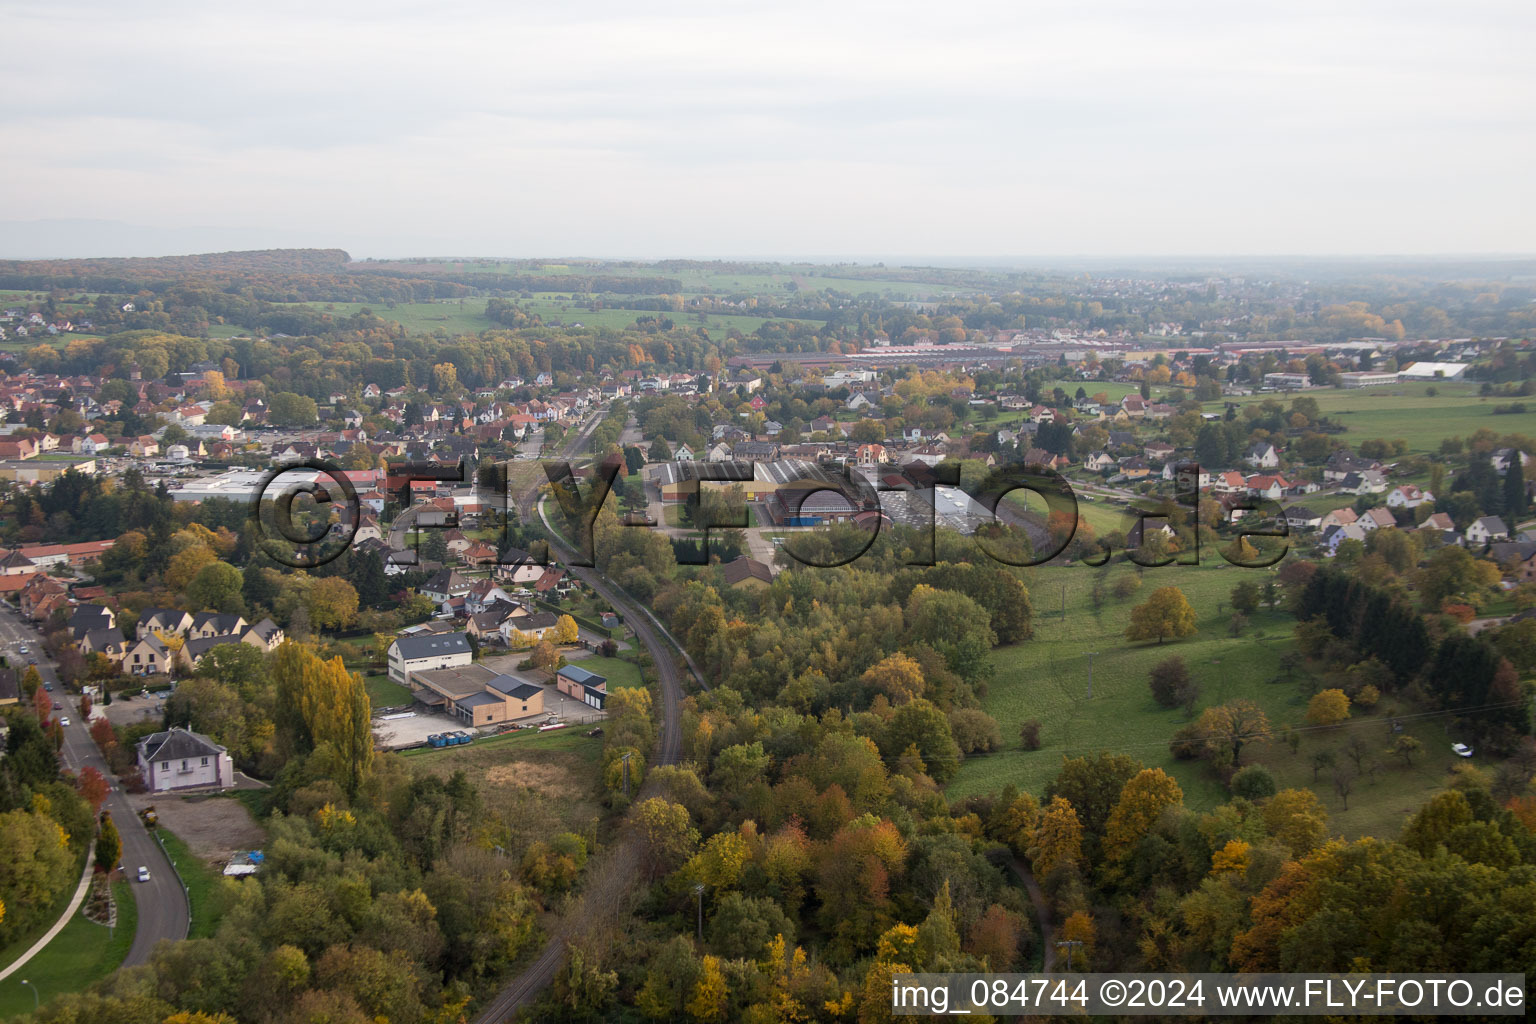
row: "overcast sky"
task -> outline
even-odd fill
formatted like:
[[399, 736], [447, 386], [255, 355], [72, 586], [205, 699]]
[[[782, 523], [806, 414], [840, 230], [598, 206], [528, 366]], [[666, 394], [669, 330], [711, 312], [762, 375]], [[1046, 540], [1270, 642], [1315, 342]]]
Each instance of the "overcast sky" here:
[[1198, 2], [806, 3], [414, 2], [0, 2], [6, 50], [1, 65], [0, 256], [135, 255], [275, 246], [337, 246], [359, 256], [450, 255], [665, 257], [735, 256], [997, 258], [1040, 255], [1535, 252], [1536, 3], [1508, 2]]

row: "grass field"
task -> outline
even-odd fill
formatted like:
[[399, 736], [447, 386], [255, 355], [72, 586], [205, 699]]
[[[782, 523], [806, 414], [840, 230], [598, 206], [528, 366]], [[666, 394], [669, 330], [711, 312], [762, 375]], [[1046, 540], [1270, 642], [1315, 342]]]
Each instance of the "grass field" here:
[[[1357, 389], [1316, 389], [1290, 394], [1262, 394], [1231, 400], [1242, 406], [1274, 398], [1289, 406], [1293, 398], [1303, 395], [1316, 399], [1321, 412], [1348, 428], [1341, 439], [1354, 446], [1371, 438], [1403, 439], [1414, 452], [1437, 452], [1441, 441], [1453, 436], [1465, 437], [1482, 427], [1501, 433], [1536, 433], [1536, 412], [1519, 415], [1493, 415], [1494, 406], [1508, 403], [1511, 399], [1479, 397], [1476, 383], [1405, 383], [1389, 387]], [[1206, 411], [1218, 412], [1224, 408], [1225, 400], [1205, 404]], [[1426, 394], [1430, 386], [1438, 392], [1433, 396]]]
[[411, 703], [412, 697], [410, 689], [393, 681], [384, 672], [364, 676], [364, 684], [373, 708], [397, 707]]
[[[1061, 758], [1105, 750], [1133, 755], [1149, 767], [1161, 767], [1180, 782], [1188, 806], [1202, 810], [1228, 799], [1224, 785], [1200, 762], [1176, 761], [1167, 750], [1170, 737], [1189, 720], [1181, 709], [1163, 709], [1152, 700], [1147, 683], [1150, 668], [1168, 656], [1181, 655], [1202, 691], [1200, 707], [1249, 698], [1263, 708], [1273, 728], [1303, 725], [1305, 705], [1298, 681], [1274, 682], [1280, 657], [1293, 647], [1290, 616], [1263, 610], [1253, 616], [1243, 637], [1229, 636], [1230, 590], [1245, 578], [1265, 580], [1267, 572], [1213, 564], [1147, 570], [1138, 594], [1125, 601], [1110, 600], [1096, 613], [1089, 598], [1097, 571], [1080, 565], [1035, 569], [1028, 584], [1035, 613], [1035, 639], [994, 652], [995, 676], [983, 706], [1002, 726], [1003, 751], [967, 760], [947, 789], [951, 797], [996, 791], [1009, 783], [1038, 795], [1058, 770]], [[1341, 748], [1351, 728], [1378, 730], [1382, 750], [1390, 743], [1385, 699], [1373, 718], [1360, 718], [1330, 732], [1305, 731], [1297, 754], [1279, 741], [1249, 746], [1244, 760], [1270, 766], [1280, 786], [1313, 787], [1333, 816], [1331, 828], [1344, 835], [1395, 834], [1406, 810], [1417, 806], [1442, 783], [1452, 755], [1441, 718], [1415, 720], [1407, 730], [1424, 742], [1425, 754], [1412, 770], [1386, 758], [1376, 777], [1357, 780], [1346, 812], [1326, 773], [1314, 785], [1310, 760], [1316, 750]], [[1122, 634], [1132, 608], [1156, 587], [1178, 585], [1197, 612], [1199, 631], [1193, 638], [1168, 643], [1129, 643]], [[1020, 747], [1019, 728], [1029, 718], [1041, 721], [1042, 750], [1027, 753]], [[1107, 585], [1135, 570], [1121, 564], [1107, 574]], [[1088, 696], [1088, 656], [1094, 651], [1092, 697]]]
[[[378, 303], [295, 303], [290, 308], [329, 313], [340, 319], [349, 317], [365, 308], [384, 319], [395, 321], [414, 333], [432, 333], [440, 330], [452, 334], [476, 334], [498, 326], [485, 315], [486, 300], [481, 297], [439, 302], [401, 303], [390, 308]], [[667, 313], [618, 307], [592, 310], [568, 298], [547, 297], [520, 301], [521, 306], [549, 322], [558, 322], [567, 326], [579, 324], [587, 327], [621, 329], [631, 327], [638, 316], [668, 316], [680, 327], [704, 327], [722, 332], [734, 328], [746, 333], [753, 332], [770, 318], [729, 314]]]
[[641, 687], [643, 684], [639, 667], [633, 663], [619, 658], [610, 658], [598, 656], [577, 659], [572, 664], [604, 676], [608, 681], [610, 688]]
[[108, 975], [120, 965], [132, 943], [137, 915], [129, 881], [117, 881], [112, 886], [118, 912], [115, 930], [93, 922], [78, 912], [52, 942], [20, 971], [0, 984], [0, 1021], [33, 1012], [33, 994], [19, 982], [24, 977], [37, 991], [38, 998], [44, 1006], [55, 996], [81, 990]]
[[220, 914], [214, 891], [221, 881], [221, 875], [205, 862], [193, 855], [186, 843], [169, 830], [159, 829], [158, 834], [188, 891], [191, 916], [189, 938], [207, 938], [216, 931]]

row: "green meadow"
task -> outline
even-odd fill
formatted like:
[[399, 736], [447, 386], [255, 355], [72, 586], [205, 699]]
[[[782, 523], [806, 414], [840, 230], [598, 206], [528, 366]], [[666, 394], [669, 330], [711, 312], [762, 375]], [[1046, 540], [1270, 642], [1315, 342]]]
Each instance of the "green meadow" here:
[[[1241, 407], [1274, 398], [1288, 406], [1293, 399], [1302, 395], [1316, 399], [1321, 412], [1348, 428], [1340, 439], [1355, 447], [1361, 441], [1379, 438], [1404, 440], [1412, 451], [1423, 453], [1438, 452], [1441, 441], [1449, 437], [1466, 437], [1482, 427], [1500, 433], [1536, 433], [1536, 411], [1515, 415], [1495, 415], [1494, 407], [1512, 402], [1510, 398], [1480, 397], [1476, 383], [1409, 383], [1385, 387], [1357, 389], [1311, 389], [1303, 392], [1280, 394], [1260, 394], [1232, 400]], [[1206, 403], [1206, 411], [1222, 411], [1225, 401]]]
[[[1292, 618], [1282, 611], [1257, 611], [1240, 637], [1230, 635], [1230, 591], [1245, 578], [1264, 583], [1270, 571], [1228, 566], [1218, 560], [1199, 566], [1171, 566], [1143, 571], [1141, 589], [1124, 601], [1112, 597], [1114, 582], [1137, 571], [1122, 563], [1103, 574], [1109, 597], [1095, 610], [1090, 594], [1100, 571], [1080, 564], [1035, 569], [1027, 582], [1034, 610], [1034, 639], [993, 651], [994, 675], [982, 705], [1001, 725], [1002, 751], [967, 759], [947, 789], [951, 797], [994, 792], [1009, 784], [1040, 795], [1064, 758], [1106, 751], [1128, 754], [1175, 777], [1184, 791], [1186, 804], [1198, 810], [1215, 806], [1229, 797], [1223, 784], [1203, 762], [1174, 760], [1168, 749], [1169, 739], [1191, 719], [1182, 709], [1164, 709], [1151, 698], [1147, 677], [1155, 664], [1175, 654], [1183, 658], [1202, 693], [1196, 710], [1238, 699], [1252, 700], [1263, 709], [1277, 738], [1247, 747], [1244, 762], [1266, 764], [1280, 787], [1313, 788], [1330, 812], [1332, 829], [1342, 835], [1395, 834], [1406, 814], [1442, 785], [1454, 757], [1442, 717], [1412, 718], [1405, 729], [1425, 744], [1412, 768], [1384, 753], [1391, 740], [1388, 716], [1415, 711], [1385, 697], [1369, 715], [1358, 709], [1351, 721], [1329, 731], [1306, 727], [1302, 675], [1281, 681], [1280, 657], [1293, 649]], [[1198, 634], [1180, 641], [1131, 643], [1123, 637], [1131, 609], [1159, 586], [1178, 586], [1197, 613]], [[1326, 770], [1313, 782], [1312, 756], [1320, 750], [1339, 751], [1356, 729], [1365, 731], [1380, 764], [1374, 774], [1361, 774], [1344, 804]], [[1019, 727], [1031, 718], [1041, 723], [1041, 750], [1023, 751]], [[1277, 736], [1285, 724], [1299, 728], [1301, 739], [1296, 753]], [[1090, 697], [1087, 653], [1094, 652]]]

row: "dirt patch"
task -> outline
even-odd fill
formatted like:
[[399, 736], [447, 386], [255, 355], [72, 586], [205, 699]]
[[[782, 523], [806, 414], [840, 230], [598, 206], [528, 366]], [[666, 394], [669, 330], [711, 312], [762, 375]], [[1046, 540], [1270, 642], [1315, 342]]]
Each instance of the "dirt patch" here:
[[132, 798], [136, 811], [153, 804], [162, 826], [186, 842], [194, 855], [210, 863], [225, 863], [234, 853], [262, 848], [266, 840], [266, 833], [253, 819], [244, 805], [235, 799], [215, 797], [185, 797], [143, 794]]
[[563, 767], [545, 762], [517, 761], [511, 763], [492, 766], [484, 772], [483, 780], [486, 786], [522, 785], [552, 796], [567, 796], [571, 793], [573, 781], [569, 772]]

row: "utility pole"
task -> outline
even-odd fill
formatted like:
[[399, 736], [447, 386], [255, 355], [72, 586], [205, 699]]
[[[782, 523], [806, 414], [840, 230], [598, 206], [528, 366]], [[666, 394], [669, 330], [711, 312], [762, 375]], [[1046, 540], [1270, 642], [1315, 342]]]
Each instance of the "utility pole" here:
[[629, 797], [629, 764], [631, 753], [627, 752], [621, 755], [622, 766], [624, 795], [626, 799]]
[[701, 883], [696, 883], [693, 888], [697, 903], [697, 930], [698, 940], [702, 943], [702, 896], [705, 890], [705, 886]]
[[1083, 946], [1082, 940], [1059, 940], [1055, 944], [1059, 950], [1063, 946], [1067, 947], [1067, 971], [1071, 973], [1072, 967], [1072, 960], [1074, 948]]
[[1093, 695], [1093, 687], [1092, 683], [1093, 677], [1093, 658], [1099, 652], [1085, 652], [1088, 659], [1088, 672], [1087, 695], [1088, 699], [1092, 699]]

